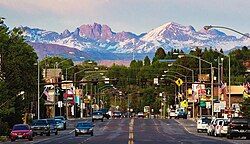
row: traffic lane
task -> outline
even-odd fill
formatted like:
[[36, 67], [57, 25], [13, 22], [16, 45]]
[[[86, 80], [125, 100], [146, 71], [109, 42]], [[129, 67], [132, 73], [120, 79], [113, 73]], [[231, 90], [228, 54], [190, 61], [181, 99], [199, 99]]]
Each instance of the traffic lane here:
[[[76, 137], [74, 131], [73, 127], [72, 129], [71, 127], [70, 130], [67, 130], [67, 133], [46, 139], [41, 140], [37, 142], [34, 143], [39, 144], [61, 144], [61, 143], [65, 144], [80, 143], [93, 136], [87, 135], [80, 135]], [[110, 120], [104, 120], [104, 122], [99, 121], [95, 121], [94, 124], [95, 124], [94, 131], [94, 136], [96, 133], [96, 131], [98, 131], [103, 128], [108, 124]], [[82, 121], [92, 121], [90, 120], [78, 120], [74, 122], [72, 122], [76, 124], [77, 122]]]
[[24, 143], [22, 144], [31, 143], [36, 143], [42, 141], [48, 140], [53, 138], [56, 137], [61, 137], [69, 134], [71, 130], [64, 130], [62, 131], [58, 131], [58, 135], [52, 134], [49, 136], [42, 135], [44, 136], [42, 136], [38, 135], [34, 137], [33, 136], [33, 141], [29, 141], [26, 139], [18, 139], [13, 142], [10, 141], [10, 140], [6, 142], [3, 143], [6, 144], [11, 144], [9, 143], [13, 144], [17, 143], [20, 144]]
[[170, 143], [168, 144], [177, 143], [181, 143], [210, 144], [219, 144], [217, 143], [223, 144], [227, 144], [228, 142], [206, 138], [200, 137], [189, 133], [178, 123], [174, 120], [168, 119], [164, 120], [156, 119], [135, 119], [134, 132], [134, 143], [139, 144], [153, 144], [151, 143], [163, 144]]
[[95, 144], [99, 143], [108, 144], [127, 144], [128, 142], [128, 127], [130, 120], [131, 119], [126, 118], [122, 118], [120, 119], [111, 119], [108, 124], [104, 127], [100, 129], [98, 130], [100, 131], [95, 131], [94, 136], [89, 138], [82, 142], [82, 144], [88, 143], [89, 144]]
[[196, 126], [197, 126], [196, 122], [195, 122], [191, 120], [185, 119], [186, 120], [182, 119], [175, 120], [178, 122], [184, 127], [185, 127], [188, 132], [193, 134], [196, 135], [208, 138], [217, 139], [218, 139], [230, 142], [237, 144], [249, 144], [250, 142], [250, 140], [247, 140], [245, 137], [241, 138], [228, 139], [225, 137], [220, 137], [208, 136], [207, 133], [198, 133], [197, 130]]

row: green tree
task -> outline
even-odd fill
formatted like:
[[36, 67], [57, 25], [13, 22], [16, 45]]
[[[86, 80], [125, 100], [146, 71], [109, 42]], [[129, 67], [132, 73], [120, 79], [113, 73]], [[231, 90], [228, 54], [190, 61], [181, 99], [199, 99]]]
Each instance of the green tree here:
[[144, 59], [144, 66], [150, 66], [151, 63], [149, 57], [147, 55]]
[[[2, 23], [0, 26], [0, 54], [1, 58], [0, 73], [0, 95], [1, 103], [0, 101], [1, 108], [0, 113], [0, 117], [3, 121], [7, 121], [11, 127], [14, 123], [18, 123], [22, 121], [21, 117], [24, 113], [29, 111], [30, 103], [34, 98], [34, 95], [36, 95], [37, 71], [37, 67], [35, 64], [37, 61], [37, 55], [32, 47], [26, 43], [21, 35], [23, 33], [19, 29], [15, 28], [13, 30], [9, 30], [7, 26]], [[24, 95], [19, 94], [22, 91], [24, 91]]]

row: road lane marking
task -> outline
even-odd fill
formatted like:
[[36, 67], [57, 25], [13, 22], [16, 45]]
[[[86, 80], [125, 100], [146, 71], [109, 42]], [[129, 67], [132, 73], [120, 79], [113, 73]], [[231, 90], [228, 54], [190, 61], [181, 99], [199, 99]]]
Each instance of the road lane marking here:
[[133, 117], [130, 121], [129, 126], [129, 139], [128, 144], [134, 144], [134, 133], [133, 128], [134, 130], [133, 126], [134, 128], [134, 119]]
[[70, 134], [74, 132], [75, 131], [73, 130], [68, 133]]

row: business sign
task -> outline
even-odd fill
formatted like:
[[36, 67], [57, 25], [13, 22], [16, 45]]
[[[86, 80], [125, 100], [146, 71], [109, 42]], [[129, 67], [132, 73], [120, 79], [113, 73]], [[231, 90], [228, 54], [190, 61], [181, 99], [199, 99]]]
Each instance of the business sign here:
[[159, 82], [158, 78], [154, 78], [154, 84], [157, 84], [158, 86]]
[[198, 74], [198, 81], [210, 81], [210, 75], [208, 74]]
[[[73, 81], [62, 81], [62, 86], [61, 86], [63, 90], [70, 89], [73, 87]], [[67, 83], [64, 83], [65, 82]]]

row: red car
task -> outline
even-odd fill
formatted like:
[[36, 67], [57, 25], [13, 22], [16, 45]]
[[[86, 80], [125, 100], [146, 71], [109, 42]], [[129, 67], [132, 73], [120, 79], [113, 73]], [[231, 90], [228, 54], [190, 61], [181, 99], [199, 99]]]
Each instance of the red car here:
[[14, 125], [12, 130], [10, 134], [10, 137], [11, 141], [15, 141], [17, 139], [28, 139], [29, 141], [33, 141], [33, 131], [32, 131], [30, 126], [26, 124], [17, 124], [15, 125]]

